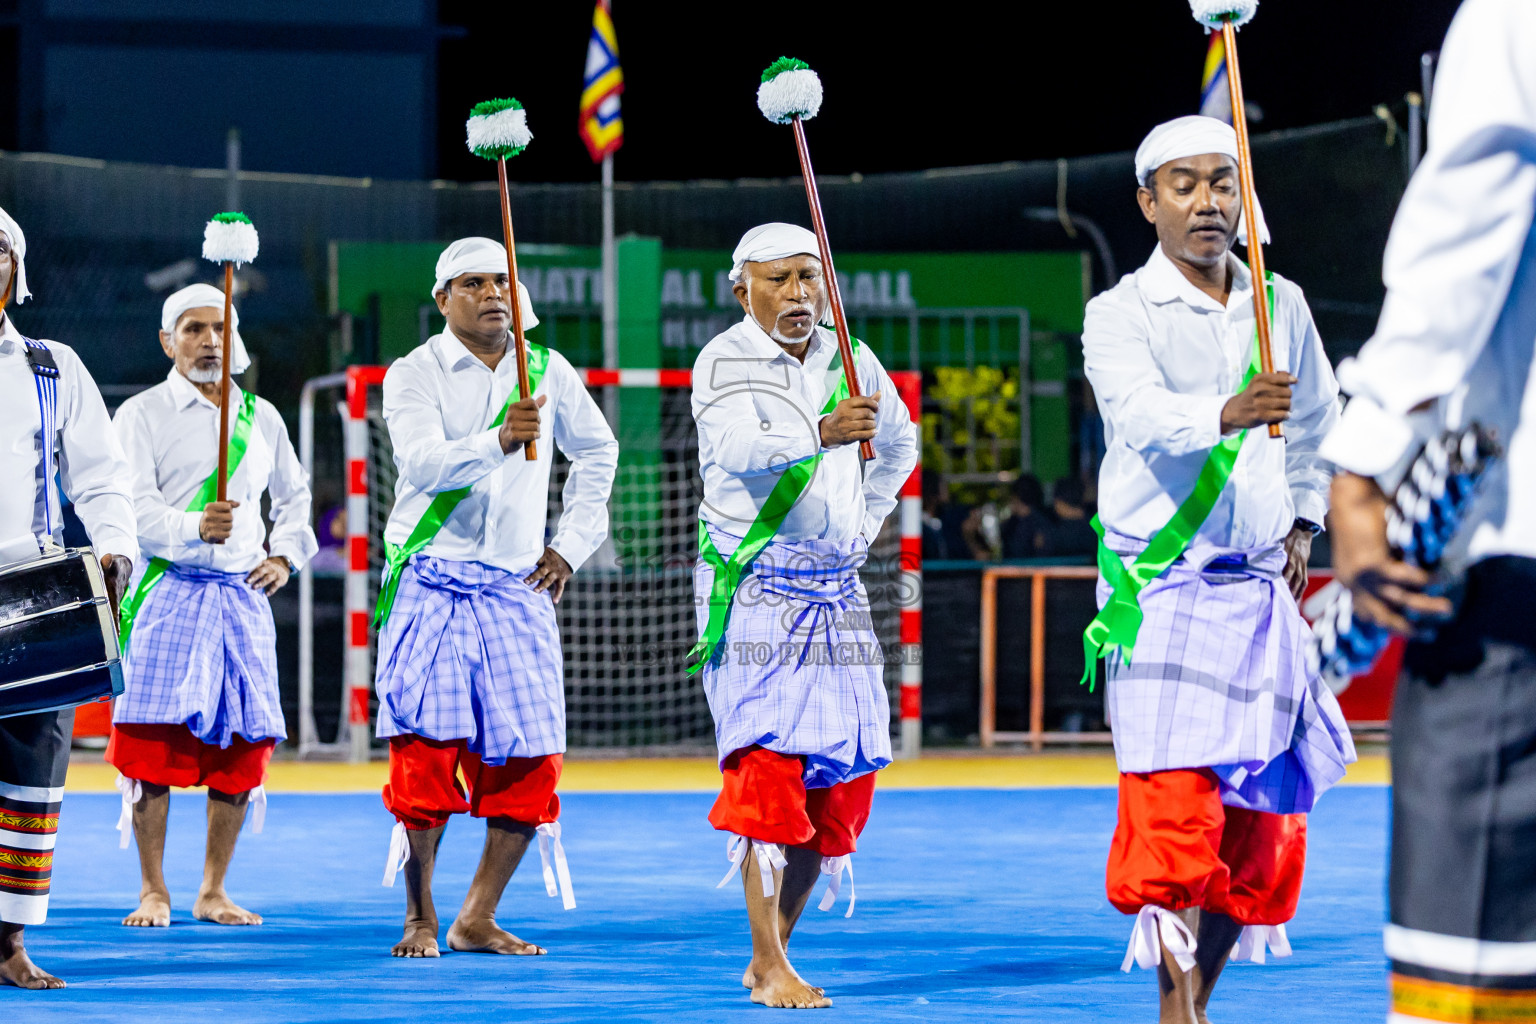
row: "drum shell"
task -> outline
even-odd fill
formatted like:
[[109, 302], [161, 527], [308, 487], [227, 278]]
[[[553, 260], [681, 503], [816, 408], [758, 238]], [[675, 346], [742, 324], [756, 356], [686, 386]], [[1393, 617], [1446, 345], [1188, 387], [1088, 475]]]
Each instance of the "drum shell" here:
[[111, 612], [101, 568], [90, 549], [73, 549], [0, 569], [0, 717], [60, 709], [115, 696], [123, 689], [115, 621]]

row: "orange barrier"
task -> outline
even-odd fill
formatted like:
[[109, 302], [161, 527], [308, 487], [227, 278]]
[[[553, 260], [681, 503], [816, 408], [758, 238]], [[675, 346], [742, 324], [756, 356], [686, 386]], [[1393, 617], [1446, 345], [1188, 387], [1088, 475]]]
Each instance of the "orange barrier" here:
[[[1044, 728], [1045, 696], [1045, 599], [1047, 582], [1052, 579], [1098, 579], [1098, 569], [1093, 566], [991, 566], [982, 568], [980, 614], [980, 744], [984, 748], [994, 747], [998, 742], [1028, 742], [1035, 751], [1041, 751], [1046, 743], [1110, 743], [1110, 732], [1046, 732]], [[1028, 732], [1000, 731], [996, 730], [996, 695], [997, 581], [1001, 578], [1031, 579], [1030, 705]]]

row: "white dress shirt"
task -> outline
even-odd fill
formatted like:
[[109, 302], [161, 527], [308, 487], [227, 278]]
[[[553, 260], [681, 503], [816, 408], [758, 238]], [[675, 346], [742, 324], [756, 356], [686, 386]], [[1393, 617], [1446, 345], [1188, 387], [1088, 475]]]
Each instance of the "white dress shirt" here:
[[[1190, 283], [1158, 246], [1146, 265], [1088, 303], [1083, 338], [1085, 366], [1104, 423], [1107, 449], [1099, 477], [1099, 516], [1106, 529], [1143, 545], [1166, 523], [1191, 492], [1211, 450], [1222, 440], [1221, 411], [1240, 387], [1253, 353], [1254, 324], [1251, 273], [1233, 254], [1227, 255], [1234, 279], [1225, 307]], [[1321, 526], [1326, 513], [1330, 470], [1316, 451], [1322, 437], [1338, 418], [1337, 383], [1300, 288], [1276, 273], [1272, 344], [1275, 369], [1297, 376], [1285, 440], [1270, 439], [1266, 428], [1254, 428], [1243, 443], [1229, 481], [1197, 537], [1218, 548], [1257, 550], [1281, 542], [1298, 516]]]
[[700, 352], [693, 370], [692, 408], [698, 431], [700, 470], [705, 490], [699, 513], [710, 525], [736, 537], [743, 536], [787, 466], [824, 453], [809, 486], [774, 536], [779, 541], [818, 539], [845, 542], [861, 535], [872, 543], [917, 461], [917, 430], [898, 391], [872, 351], [863, 345], [856, 361], [862, 394], [881, 393], [874, 441], [876, 460], [864, 466], [856, 443], [824, 450], [820, 437], [821, 410], [840, 376], [827, 371], [839, 348], [832, 330], [815, 328], [803, 363], [788, 353], [749, 316], [711, 340]]
[[1536, 205], [1536, 5], [1527, 0], [1468, 0], [1457, 13], [1443, 47], [1430, 116], [1428, 151], [1409, 186], [1395, 219], [1385, 254], [1384, 276], [1388, 292], [1376, 333], [1356, 357], [1340, 367], [1340, 383], [1352, 397], [1339, 424], [1325, 442], [1322, 453], [1340, 467], [1393, 485], [1426, 437], [1476, 421], [1497, 430], [1505, 451], [1447, 562], [1456, 563], [1504, 553], [1536, 557], [1536, 384], [1536, 233], [1531, 232]]
[[[132, 476], [97, 386], [78, 356], [67, 345], [46, 341], [58, 367], [56, 433], [50, 440], [64, 489], [85, 526], [97, 555], [112, 554], [127, 557], [137, 565], [139, 558], [131, 496]], [[39, 440], [41, 416], [34, 375], [27, 361], [22, 337], [6, 314], [0, 332], [0, 563], [38, 556], [41, 550], [39, 539], [45, 535], [43, 461]], [[57, 500], [52, 508], [54, 530], [61, 530]]]
[[618, 446], [610, 427], [575, 370], [560, 352], [550, 350], [547, 370], [532, 395], [549, 397], [542, 410], [536, 462], [528, 461], [524, 447], [505, 455], [493, 419], [518, 386], [515, 355], [509, 351], [494, 371], [447, 330], [393, 363], [383, 384], [383, 407], [398, 471], [395, 502], [384, 535], [389, 543], [404, 544], [435, 496], [442, 491], [471, 487], [423, 553], [448, 560], [476, 561], [517, 573], [532, 569], [544, 552], [553, 442], [572, 463], [562, 494], [563, 511], [549, 545], [576, 570], [599, 547], [609, 532], [608, 500], [617, 466]]
[[[165, 381], [126, 400], [114, 420], [135, 476], [134, 502], [141, 547], [147, 556], [205, 569], [246, 574], [269, 555], [286, 557], [298, 570], [318, 551], [318, 544], [310, 524], [311, 495], [307, 476], [294, 452], [284, 421], [270, 402], [257, 396], [247, 450], [227, 484], [227, 500], [241, 503], [233, 513], [233, 532], [224, 544], [209, 544], [199, 537], [202, 512], [186, 510], [203, 484], [218, 469], [219, 408], [173, 366]], [[232, 435], [245, 393], [231, 381], [230, 431]], [[261, 516], [262, 493], [270, 492], [272, 529], [269, 538]]]

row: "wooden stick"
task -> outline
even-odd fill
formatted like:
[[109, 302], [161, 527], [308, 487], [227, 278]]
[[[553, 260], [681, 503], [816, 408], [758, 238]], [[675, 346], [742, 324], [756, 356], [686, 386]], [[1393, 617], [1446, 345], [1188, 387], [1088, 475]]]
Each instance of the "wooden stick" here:
[[[839, 284], [824, 223], [820, 201], [801, 118], [797, 115], [791, 120], [815, 233], [829, 296], [839, 348], [850, 397], [859, 397], [861, 393], [848, 329], [841, 298]], [[873, 460], [875, 455], [872, 445], [868, 440], [860, 442], [860, 457], [865, 461]]]
[[[1253, 286], [1253, 298], [1258, 339], [1261, 371], [1265, 373], [1274, 372], [1265, 269], [1247, 123], [1233, 25], [1228, 20], [1222, 27], [1224, 49], [1234, 128], [1237, 137], [1239, 182], [1244, 217], [1249, 237], [1247, 247]], [[1276, 423], [1268, 426], [1270, 438], [1284, 438], [1283, 426]]]
[[216, 501], [221, 502], [227, 501], [228, 448], [230, 431], [229, 412], [231, 385], [231, 357], [233, 262], [224, 262], [224, 316], [221, 334], [222, 348], [220, 404], [220, 426], [218, 448]]
[[[509, 191], [505, 156], [498, 159], [498, 176], [505, 245], [507, 254], [512, 326], [520, 401], [528, 399], [531, 395], [528, 370], [527, 349], [522, 321], [513, 229], [510, 208]], [[529, 462], [537, 460], [536, 441], [529, 440], [524, 446], [525, 457]]]

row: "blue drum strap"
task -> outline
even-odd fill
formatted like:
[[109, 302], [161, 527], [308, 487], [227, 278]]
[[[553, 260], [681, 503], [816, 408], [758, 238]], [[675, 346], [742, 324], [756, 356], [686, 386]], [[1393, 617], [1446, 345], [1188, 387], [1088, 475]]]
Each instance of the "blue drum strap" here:
[[23, 337], [28, 364], [33, 372], [40, 413], [40, 441], [43, 469], [43, 482], [42, 486], [45, 528], [45, 537], [41, 539], [44, 549], [55, 543], [55, 523], [53, 512], [55, 484], [54, 453], [54, 441], [57, 428], [57, 393], [59, 370], [48, 347], [41, 342]]

